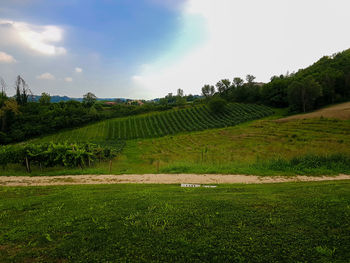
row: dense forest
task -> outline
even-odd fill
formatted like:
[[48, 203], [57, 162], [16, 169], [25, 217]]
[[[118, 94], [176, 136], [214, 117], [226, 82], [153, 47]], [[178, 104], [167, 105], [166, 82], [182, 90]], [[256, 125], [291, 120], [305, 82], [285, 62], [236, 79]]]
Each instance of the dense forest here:
[[350, 99], [350, 49], [343, 52], [335, 54], [331, 56], [325, 56], [308, 68], [300, 70], [296, 73], [277, 76], [273, 76], [268, 84], [254, 83], [255, 77], [247, 74], [246, 81], [240, 78], [234, 78], [232, 82], [228, 79], [224, 79], [218, 82], [216, 86], [206, 85], [202, 88], [202, 94], [208, 99], [215, 97], [220, 97], [228, 101], [251, 103], [259, 103], [274, 107], [289, 108], [291, 112], [306, 112], [329, 104], [347, 101]]
[[50, 95], [44, 92], [36, 103], [33, 99], [30, 90], [25, 80], [18, 76], [14, 86], [16, 93], [12, 98], [6, 95], [7, 84], [1, 79], [0, 104], [0, 144], [6, 144], [21, 141], [54, 132], [63, 129], [78, 127], [88, 123], [110, 118], [121, 117], [156, 111], [168, 110], [174, 107], [184, 107], [196, 104], [208, 103], [210, 109], [218, 113], [226, 102], [255, 103], [274, 107], [289, 108], [291, 112], [306, 112], [330, 104], [350, 100], [350, 49], [343, 52], [321, 58], [319, 61], [307, 68], [294, 73], [272, 77], [270, 82], [265, 84], [255, 82], [255, 76], [247, 75], [246, 80], [236, 77], [232, 82], [228, 79], [221, 80], [215, 85], [205, 85], [202, 89], [202, 96], [184, 95], [183, 89], [178, 89], [176, 96], [170, 93], [164, 98], [138, 103], [127, 103], [123, 101], [117, 101], [112, 103], [98, 102], [95, 95], [91, 93], [87, 93], [81, 102], [72, 100], [65, 102], [52, 103]]

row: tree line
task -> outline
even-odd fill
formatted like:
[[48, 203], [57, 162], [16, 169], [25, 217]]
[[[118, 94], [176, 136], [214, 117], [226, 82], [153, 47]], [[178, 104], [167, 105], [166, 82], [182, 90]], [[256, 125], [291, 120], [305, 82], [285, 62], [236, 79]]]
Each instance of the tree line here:
[[210, 108], [215, 112], [223, 111], [227, 102], [256, 103], [274, 107], [289, 108], [291, 112], [306, 112], [330, 104], [350, 100], [350, 49], [343, 52], [321, 58], [318, 62], [305, 69], [300, 70], [296, 73], [281, 75], [272, 77], [269, 83], [256, 83], [254, 75], [247, 75], [245, 79], [236, 77], [231, 80], [223, 78], [214, 85], [205, 85], [202, 89], [202, 96], [196, 95], [184, 95], [183, 89], [179, 88], [174, 96], [171, 92], [163, 98], [147, 102], [142, 105], [130, 105], [123, 103], [117, 103], [110, 105], [98, 102], [96, 96], [92, 93], [85, 94], [82, 102], [74, 101], [51, 103], [49, 94], [43, 92], [38, 102], [34, 102], [32, 94], [27, 83], [21, 76], [17, 77], [14, 85], [15, 93], [14, 97], [8, 97], [6, 93], [7, 85], [4, 80], [0, 78], [1, 89], [0, 94], [0, 144], [6, 144], [25, 140], [50, 133], [56, 132], [61, 129], [74, 128], [89, 123], [109, 118], [121, 117], [156, 111], [168, 110], [174, 107], [186, 107], [186, 105], [208, 103]]
[[264, 104], [270, 106], [284, 108], [288, 107], [291, 112], [306, 112], [326, 105], [350, 100], [350, 49], [343, 52], [321, 58], [320, 60], [308, 68], [300, 70], [296, 73], [281, 75], [272, 77], [269, 83], [264, 84], [255, 82], [255, 77], [251, 75], [247, 75], [245, 80], [238, 77], [233, 78], [232, 82], [228, 79], [220, 80], [215, 86], [211, 85], [205, 85], [202, 89], [202, 95], [209, 101], [214, 98], [214, 100], [220, 99], [231, 102], [256, 103]]
[[97, 102], [97, 98], [93, 93], [89, 92], [84, 95], [82, 102], [72, 100], [64, 102], [52, 103], [50, 94], [43, 92], [36, 103], [27, 83], [20, 75], [16, 79], [14, 87], [16, 94], [12, 97], [7, 96], [6, 91], [8, 87], [4, 80], [0, 78], [1, 91], [0, 94], [0, 144], [7, 144], [26, 140], [31, 138], [56, 132], [63, 129], [79, 127], [86, 124], [110, 118], [130, 116], [155, 111], [162, 111], [170, 109], [178, 105], [177, 103], [152, 102], [141, 105], [129, 105], [125, 103], [117, 103], [113, 105], [109, 105], [102, 102]]

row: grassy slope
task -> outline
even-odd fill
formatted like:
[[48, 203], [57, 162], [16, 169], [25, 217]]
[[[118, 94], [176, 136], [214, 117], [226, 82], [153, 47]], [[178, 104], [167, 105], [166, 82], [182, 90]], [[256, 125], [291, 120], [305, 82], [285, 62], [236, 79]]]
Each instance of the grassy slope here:
[[350, 102], [345, 102], [347, 103], [342, 103], [330, 105], [320, 109], [313, 112], [305, 113], [301, 114], [293, 115], [289, 117], [281, 119], [280, 121], [286, 121], [298, 119], [302, 119], [323, 118], [336, 118], [342, 120], [350, 120]]
[[231, 103], [226, 106], [224, 112], [217, 114], [210, 111], [208, 107], [203, 105], [177, 110], [171, 110], [162, 112], [152, 113], [122, 118], [117, 118], [104, 121], [80, 128], [65, 131], [49, 136], [34, 140], [34, 142], [39, 141], [41, 142], [46, 141], [71, 141], [75, 142], [80, 141], [92, 141], [96, 142], [101, 141], [122, 139], [125, 140], [145, 138], [154, 138], [186, 132], [203, 130], [222, 127], [233, 126], [248, 121], [268, 116], [273, 114], [272, 109], [261, 105]]
[[324, 182], [322, 183], [298, 183], [259, 185], [223, 185], [214, 189], [185, 189], [178, 186], [130, 185], [52, 187], [0, 188], [0, 262], [122, 262], [126, 261], [151, 262], [321, 262], [346, 262], [350, 257], [350, 182]]
[[[279, 123], [273, 120], [276, 116], [263, 120], [254, 121], [233, 127], [195, 132], [153, 139], [129, 140], [122, 155], [113, 162], [112, 174], [135, 173], [156, 173], [159, 160], [159, 172], [174, 173], [236, 173], [266, 175], [311, 174], [325, 174], [350, 173], [349, 169], [329, 169], [297, 170], [292, 167], [271, 168], [263, 164], [264, 161], [276, 158], [283, 158], [287, 159], [308, 154], [319, 154], [323, 155], [339, 153], [350, 155], [350, 121], [342, 121], [322, 119], [301, 120]], [[34, 167], [33, 175], [67, 174], [108, 173], [108, 163], [101, 163], [87, 170], [54, 168], [41, 171]], [[24, 167], [14, 167], [3, 172], [7, 175], [25, 175]]]

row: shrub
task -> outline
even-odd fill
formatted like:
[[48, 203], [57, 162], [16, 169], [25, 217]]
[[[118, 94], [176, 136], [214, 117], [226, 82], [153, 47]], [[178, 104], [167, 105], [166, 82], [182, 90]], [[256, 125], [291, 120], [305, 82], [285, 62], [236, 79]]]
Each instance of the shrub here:
[[218, 97], [216, 97], [210, 100], [208, 105], [211, 111], [215, 113], [219, 113], [223, 112], [225, 108], [227, 103], [226, 100], [223, 99]]

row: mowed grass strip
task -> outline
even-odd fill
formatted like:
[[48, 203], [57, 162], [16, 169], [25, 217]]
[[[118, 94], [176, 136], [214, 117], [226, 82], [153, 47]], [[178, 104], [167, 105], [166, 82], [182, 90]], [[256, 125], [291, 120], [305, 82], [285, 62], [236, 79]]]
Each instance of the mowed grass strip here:
[[241, 104], [234, 103], [228, 105], [225, 111], [221, 113], [214, 113], [205, 106], [197, 106], [189, 108], [148, 114], [108, 120], [77, 129], [70, 130], [66, 131], [39, 139], [41, 141], [61, 141], [63, 140], [76, 142], [77, 141], [92, 141], [96, 142], [106, 140], [113, 140], [120, 139], [127, 140], [145, 138], [154, 138], [179, 133], [204, 130], [205, 129], [217, 128], [237, 125], [237, 124], [248, 121], [262, 118], [273, 114], [272, 109], [261, 105]]
[[0, 262], [348, 262], [350, 255], [350, 182], [337, 182], [268, 184], [264, 185], [222, 185], [214, 189], [199, 188], [195, 189], [181, 188], [177, 185], [121, 185], [53, 187], [0, 188]]

